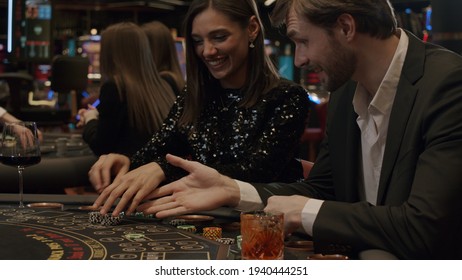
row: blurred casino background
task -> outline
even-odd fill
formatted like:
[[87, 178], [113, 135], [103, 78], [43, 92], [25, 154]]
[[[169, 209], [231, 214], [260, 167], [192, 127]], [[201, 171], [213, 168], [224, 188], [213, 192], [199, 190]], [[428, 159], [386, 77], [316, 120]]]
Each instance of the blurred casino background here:
[[[99, 43], [101, 30], [111, 24], [122, 21], [131, 21], [140, 24], [154, 20], [160, 21], [169, 26], [177, 42], [178, 57], [185, 68], [184, 46], [181, 31], [183, 17], [189, 6], [191, 0], [63, 0], [0, 0], [0, 104], [22, 119], [37, 121], [44, 131], [57, 132], [76, 132], [75, 121], [77, 110], [90, 104], [97, 105], [99, 88]], [[309, 159], [313, 159], [320, 137], [323, 132], [325, 106], [318, 109], [328, 101], [329, 93], [323, 90], [315, 73], [295, 68], [293, 64], [294, 47], [281, 31], [270, 27], [268, 16], [274, 6], [274, 0], [257, 0], [266, 32], [267, 50], [283, 76], [305, 86], [314, 109], [307, 128], [317, 128], [304, 136], [307, 145], [302, 147], [302, 152]], [[462, 10], [462, 1], [444, 0], [392, 0], [398, 19], [399, 25], [411, 31], [422, 39], [443, 45], [459, 53], [462, 53], [462, 21], [458, 20], [458, 12]], [[53, 68], [66, 70], [53, 71]]]

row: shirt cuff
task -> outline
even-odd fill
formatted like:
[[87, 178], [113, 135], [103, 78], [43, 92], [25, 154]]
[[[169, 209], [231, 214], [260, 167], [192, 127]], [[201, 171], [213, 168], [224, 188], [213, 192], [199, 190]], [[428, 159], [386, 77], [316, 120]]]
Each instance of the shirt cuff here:
[[306, 233], [310, 235], [311, 237], [313, 234], [313, 228], [314, 222], [321, 207], [324, 201], [325, 200], [321, 200], [315, 199], [310, 198], [303, 208], [301, 215], [302, 221], [302, 225]]
[[244, 211], [250, 211], [261, 210], [265, 207], [258, 193], [255, 188], [251, 184], [237, 180], [235, 180], [239, 188], [240, 192], [240, 200], [236, 208], [237, 210]]

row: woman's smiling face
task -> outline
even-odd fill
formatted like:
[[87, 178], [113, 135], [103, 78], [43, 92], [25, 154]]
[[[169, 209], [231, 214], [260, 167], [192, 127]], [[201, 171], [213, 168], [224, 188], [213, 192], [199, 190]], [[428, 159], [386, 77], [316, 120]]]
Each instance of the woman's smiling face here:
[[242, 27], [236, 22], [231, 21], [226, 15], [212, 8], [208, 8], [196, 16], [192, 23], [192, 37], [196, 54], [204, 63], [214, 78], [218, 79], [224, 88], [241, 88], [246, 81], [249, 50], [249, 33], [247, 29]]

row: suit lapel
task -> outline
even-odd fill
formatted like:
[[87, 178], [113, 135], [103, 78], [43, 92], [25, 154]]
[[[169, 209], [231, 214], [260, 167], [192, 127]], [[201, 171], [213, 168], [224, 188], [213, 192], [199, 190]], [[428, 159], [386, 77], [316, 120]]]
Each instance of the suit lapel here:
[[390, 117], [387, 137], [378, 191], [377, 205], [383, 204], [386, 196], [386, 192], [390, 184], [391, 176], [398, 157], [401, 145], [409, 118], [418, 90], [414, 85], [417, 81], [422, 76], [423, 72], [425, 53], [425, 45], [413, 35], [407, 32], [409, 38], [409, 45], [401, 76]]
[[337, 198], [343, 201], [354, 202], [359, 200], [358, 180], [360, 163], [359, 161], [360, 135], [360, 131], [356, 121], [357, 115], [354, 110], [352, 100], [358, 83], [351, 81], [344, 85], [340, 90], [331, 94], [331, 98], [328, 109], [329, 115], [328, 124], [329, 140], [329, 150], [332, 156], [331, 163], [335, 172], [335, 184], [342, 187], [336, 187], [335, 194]]
[[344, 183], [346, 186], [344, 196], [346, 201], [355, 202], [360, 199], [359, 193], [358, 182], [358, 178], [360, 175], [360, 171], [359, 169], [361, 165], [360, 163], [361, 133], [356, 121], [357, 115], [354, 111], [351, 105], [350, 115], [354, 115], [354, 118], [349, 118], [349, 122], [347, 124], [348, 132], [345, 146], [349, 148], [345, 152], [345, 168], [346, 172], [344, 173], [345, 179]]

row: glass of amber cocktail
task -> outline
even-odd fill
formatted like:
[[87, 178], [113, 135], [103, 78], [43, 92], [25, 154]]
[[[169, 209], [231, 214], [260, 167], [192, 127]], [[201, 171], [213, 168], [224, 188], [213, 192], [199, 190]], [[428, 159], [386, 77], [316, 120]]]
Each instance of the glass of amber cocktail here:
[[241, 253], [242, 259], [249, 260], [272, 260], [283, 259], [284, 253], [284, 226], [283, 213], [279, 212], [274, 212], [254, 211], [252, 212], [243, 212], [240, 216], [242, 241], [241, 248]]

